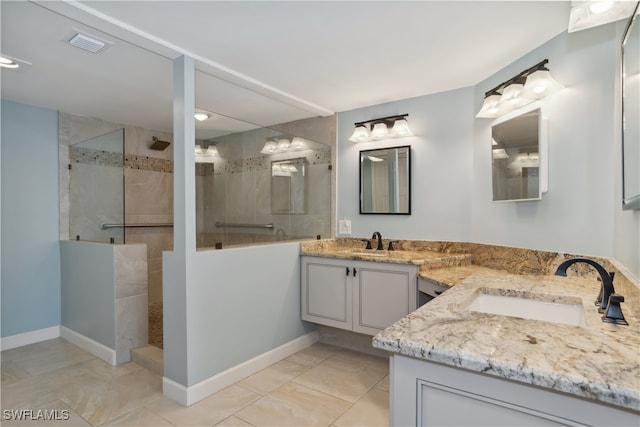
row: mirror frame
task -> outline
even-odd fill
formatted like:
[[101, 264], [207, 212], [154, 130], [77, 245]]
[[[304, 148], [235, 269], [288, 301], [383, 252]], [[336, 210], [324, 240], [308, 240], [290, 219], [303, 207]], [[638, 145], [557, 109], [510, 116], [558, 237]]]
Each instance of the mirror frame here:
[[[640, 193], [627, 195], [625, 189], [625, 146], [630, 146], [630, 143], [633, 138], [629, 138], [629, 134], [625, 139], [625, 122], [639, 119], [636, 117], [625, 117], [625, 108], [624, 104], [625, 92], [625, 46], [631, 32], [632, 28], [640, 26], [640, 15], [638, 15], [640, 6], [640, 2], [638, 2], [627, 24], [622, 38], [621, 49], [621, 65], [620, 69], [621, 83], [621, 109], [622, 113], [621, 130], [621, 149], [622, 157], [621, 161], [622, 179], [622, 210], [627, 210], [640, 209]], [[634, 142], [640, 145], [638, 141], [640, 135], [636, 135]], [[640, 164], [635, 166], [640, 168]]]
[[[399, 146], [383, 147], [359, 151], [359, 156], [358, 160], [359, 166], [359, 213], [365, 215], [411, 215], [411, 145], [405, 145], [403, 146]], [[363, 209], [363, 193], [362, 170], [362, 159], [363, 153], [375, 152], [385, 150], [390, 150], [406, 148], [407, 150], [407, 192], [408, 196], [407, 205], [407, 212], [387, 212], [365, 211]]]

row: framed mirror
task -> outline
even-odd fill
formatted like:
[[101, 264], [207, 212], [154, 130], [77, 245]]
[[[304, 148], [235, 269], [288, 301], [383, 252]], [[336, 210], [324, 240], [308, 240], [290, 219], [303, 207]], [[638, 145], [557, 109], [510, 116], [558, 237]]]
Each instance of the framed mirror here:
[[639, 5], [637, 4], [624, 33], [622, 45], [622, 77], [621, 81], [622, 93], [622, 167], [623, 174], [622, 187], [623, 194], [622, 198], [623, 210], [634, 209], [640, 209], [640, 28]]
[[305, 157], [271, 162], [271, 210], [272, 214], [304, 214], [306, 211], [307, 175], [306, 170], [307, 160]]
[[535, 109], [516, 116], [508, 115], [494, 122], [492, 129], [492, 173], [493, 201], [518, 201], [539, 200], [547, 189], [546, 128], [542, 119], [540, 109]]
[[394, 214], [407, 215], [411, 214], [411, 202], [410, 198], [411, 188], [411, 163], [410, 159], [411, 153], [410, 146], [395, 147], [360, 151], [360, 214]]

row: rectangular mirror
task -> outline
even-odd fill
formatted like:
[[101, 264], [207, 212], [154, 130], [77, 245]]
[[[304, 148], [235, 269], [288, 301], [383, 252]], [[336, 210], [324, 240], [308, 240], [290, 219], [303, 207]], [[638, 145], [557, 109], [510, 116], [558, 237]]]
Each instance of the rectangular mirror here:
[[622, 186], [623, 194], [623, 209], [640, 209], [640, 95], [640, 19], [638, 15], [638, 4], [630, 19], [623, 38], [622, 51], [622, 109], [623, 113], [622, 134], [622, 157], [623, 180]]
[[307, 161], [305, 157], [271, 162], [271, 210], [272, 214], [304, 214], [306, 211], [306, 203], [307, 181], [306, 167]]
[[546, 140], [542, 137], [545, 132], [543, 128], [540, 109], [535, 109], [518, 116], [497, 120], [492, 127], [492, 173], [493, 201], [516, 201], [539, 200], [546, 190]]
[[397, 147], [360, 151], [360, 214], [400, 214], [407, 215], [411, 214], [410, 193], [411, 186], [410, 177], [410, 146]]

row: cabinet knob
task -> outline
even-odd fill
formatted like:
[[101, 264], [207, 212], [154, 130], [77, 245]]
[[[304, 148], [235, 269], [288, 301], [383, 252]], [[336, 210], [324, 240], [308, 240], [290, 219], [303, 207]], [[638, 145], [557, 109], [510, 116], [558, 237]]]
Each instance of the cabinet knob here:
[[357, 271], [355, 267], [353, 269], [353, 276], [355, 277], [357, 273]]
[[348, 276], [350, 273], [350, 268], [348, 267], [346, 267], [346, 275]]

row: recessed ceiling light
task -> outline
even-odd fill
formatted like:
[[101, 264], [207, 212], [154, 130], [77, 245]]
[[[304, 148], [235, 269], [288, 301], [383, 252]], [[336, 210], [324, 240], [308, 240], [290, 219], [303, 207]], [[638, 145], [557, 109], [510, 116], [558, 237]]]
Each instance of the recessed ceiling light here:
[[208, 119], [210, 117], [209, 114], [202, 112], [197, 112], [194, 114], [194, 118], [199, 121], [203, 121]]
[[0, 68], [5, 68], [16, 72], [21, 73], [25, 71], [30, 68], [32, 64], [29, 62], [5, 55], [0, 55]]
[[14, 69], [19, 67], [19, 64], [13, 60], [5, 57], [4, 56], [0, 56], [0, 67]]

